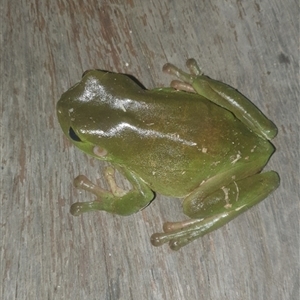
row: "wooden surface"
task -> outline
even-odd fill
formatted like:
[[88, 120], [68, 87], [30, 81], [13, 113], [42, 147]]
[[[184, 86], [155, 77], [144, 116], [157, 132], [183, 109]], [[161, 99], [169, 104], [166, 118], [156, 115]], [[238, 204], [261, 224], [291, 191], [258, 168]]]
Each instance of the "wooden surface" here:
[[[1, 299], [231, 299], [247, 299], [266, 300], [299, 299], [299, 42], [298, 1], [289, 0], [243, 1], [166, 1], [94, 1], [90, 0], [76, 1], [17, 1], [3, 0], [1, 6], [1, 146], [2, 175], [1, 180]], [[83, 70], [96, 68], [132, 74], [148, 88], [169, 85], [170, 79], [161, 72], [162, 65], [168, 61], [183, 67], [188, 57], [194, 57], [207, 75], [225, 82], [237, 88], [251, 99], [278, 127], [279, 133], [273, 142], [277, 149], [266, 168], [276, 170], [281, 176], [281, 186], [264, 201], [222, 228], [196, 241], [177, 252], [173, 252], [166, 246], [155, 248], [149, 242], [150, 234], [161, 230], [163, 221], [184, 219], [179, 200], [160, 196], [144, 211], [129, 217], [112, 216], [104, 212], [86, 214], [76, 218], [69, 215], [69, 207], [73, 202], [90, 200], [92, 195], [78, 192], [72, 185], [73, 178], [81, 173], [101, 183], [104, 163], [92, 159], [67, 142], [56, 119], [55, 105], [61, 94], [80, 79]]]

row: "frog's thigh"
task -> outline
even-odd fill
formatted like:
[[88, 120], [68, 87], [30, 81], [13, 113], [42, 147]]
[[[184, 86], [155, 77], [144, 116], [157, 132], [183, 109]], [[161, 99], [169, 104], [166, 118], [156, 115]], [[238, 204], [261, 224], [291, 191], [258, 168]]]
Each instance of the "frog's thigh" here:
[[227, 185], [209, 194], [201, 193], [201, 189], [205, 191], [205, 184], [202, 185], [185, 199], [183, 205], [184, 213], [192, 218], [207, 218], [211, 216], [229, 212], [224, 223], [226, 223], [242, 212], [251, 207], [265, 198], [274, 190], [279, 186], [279, 177], [277, 173], [273, 171], [268, 172], [257, 174], [247, 177], [238, 181], [234, 181]]

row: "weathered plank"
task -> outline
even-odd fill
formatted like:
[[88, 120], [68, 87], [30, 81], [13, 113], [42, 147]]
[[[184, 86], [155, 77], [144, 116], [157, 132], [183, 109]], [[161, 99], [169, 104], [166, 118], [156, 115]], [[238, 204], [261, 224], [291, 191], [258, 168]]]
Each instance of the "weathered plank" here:
[[[1, 283], [1, 299], [241, 299], [296, 299], [299, 294], [299, 36], [299, 9], [297, 1], [166, 1], [65, 1], [4, 1], [1, 6], [1, 101], [2, 113], [1, 142], [2, 183], [1, 194]], [[158, 195], [157, 199], [146, 209], [130, 217], [113, 216], [103, 212], [87, 214], [74, 219], [69, 213], [69, 206], [76, 201], [88, 201], [92, 195], [77, 192], [72, 185], [73, 178], [79, 174], [85, 174], [91, 179], [102, 179], [101, 172], [104, 164], [86, 156], [65, 140], [56, 119], [55, 105], [61, 94], [80, 79], [82, 72], [87, 69], [96, 68], [132, 74], [148, 88], [168, 85], [170, 80], [160, 70], [166, 60], [182, 67], [189, 56], [196, 58], [206, 74], [234, 86], [251, 99], [280, 129], [274, 143], [277, 149], [266, 169], [275, 169], [281, 176], [281, 187], [263, 202], [222, 228], [196, 241], [177, 252], [173, 252], [166, 246], [155, 248], [150, 245], [149, 237], [153, 232], [160, 231], [163, 221], [184, 219], [179, 201]]]

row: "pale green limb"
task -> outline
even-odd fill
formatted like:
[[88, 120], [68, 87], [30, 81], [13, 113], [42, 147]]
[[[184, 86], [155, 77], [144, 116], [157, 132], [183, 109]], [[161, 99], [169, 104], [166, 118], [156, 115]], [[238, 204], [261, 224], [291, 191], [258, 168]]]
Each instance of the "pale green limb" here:
[[186, 73], [170, 63], [165, 64], [162, 71], [174, 75], [184, 82], [172, 81], [171, 86], [179, 90], [194, 91], [220, 106], [225, 108], [230, 111], [242, 122], [250, 129], [260, 136], [270, 140], [276, 136], [277, 132], [277, 128], [274, 123], [267, 118], [252, 102], [232, 87], [226, 84], [208, 77], [203, 74], [194, 59], [190, 59], [186, 62], [191, 74]]
[[132, 185], [132, 190], [126, 191], [117, 186], [114, 176], [114, 170], [112, 167], [108, 167], [105, 172], [105, 177], [110, 186], [111, 192], [103, 189], [90, 181], [85, 176], [81, 175], [74, 179], [74, 183], [77, 188], [93, 193], [97, 197], [96, 200], [89, 202], [78, 202], [73, 204], [70, 210], [71, 214], [77, 216], [85, 212], [101, 210], [120, 215], [129, 215], [139, 211], [149, 204], [154, 197], [154, 194], [150, 188], [142, 181], [132, 173], [129, 172], [122, 169], [123, 173], [126, 178]]
[[[257, 174], [232, 183], [214, 192], [203, 199], [206, 202], [202, 208], [207, 217], [199, 219], [192, 219], [182, 222], [168, 222], [163, 225], [164, 233], [156, 233], [151, 236], [151, 243], [155, 246], [159, 246], [169, 241], [170, 249], [177, 250], [196, 239], [210, 232], [219, 228], [265, 198], [279, 186], [280, 179], [277, 173], [273, 171]], [[200, 204], [203, 202], [198, 199]]]

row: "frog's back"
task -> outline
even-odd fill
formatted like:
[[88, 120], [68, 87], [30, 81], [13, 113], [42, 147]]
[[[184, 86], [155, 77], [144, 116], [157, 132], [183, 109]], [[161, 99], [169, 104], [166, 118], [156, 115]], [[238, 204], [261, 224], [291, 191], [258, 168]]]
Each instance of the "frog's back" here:
[[181, 92], [168, 92], [156, 90], [148, 93], [141, 92], [139, 100], [124, 108], [124, 124], [128, 124], [128, 130], [117, 144], [122, 149], [126, 148], [126, 152], [119, 153], [121, 164], [128, 167], [146, 181], [152, 189], [165, 195], [182, 196], [186, 195], [203, 181], [236, 164], [246, 163], [256, 159], [261, 153], [268, 152], [272, 153], [273, 148], [270, 143], [253, 133], [230, 112], [214, 104], [200, 95]]

